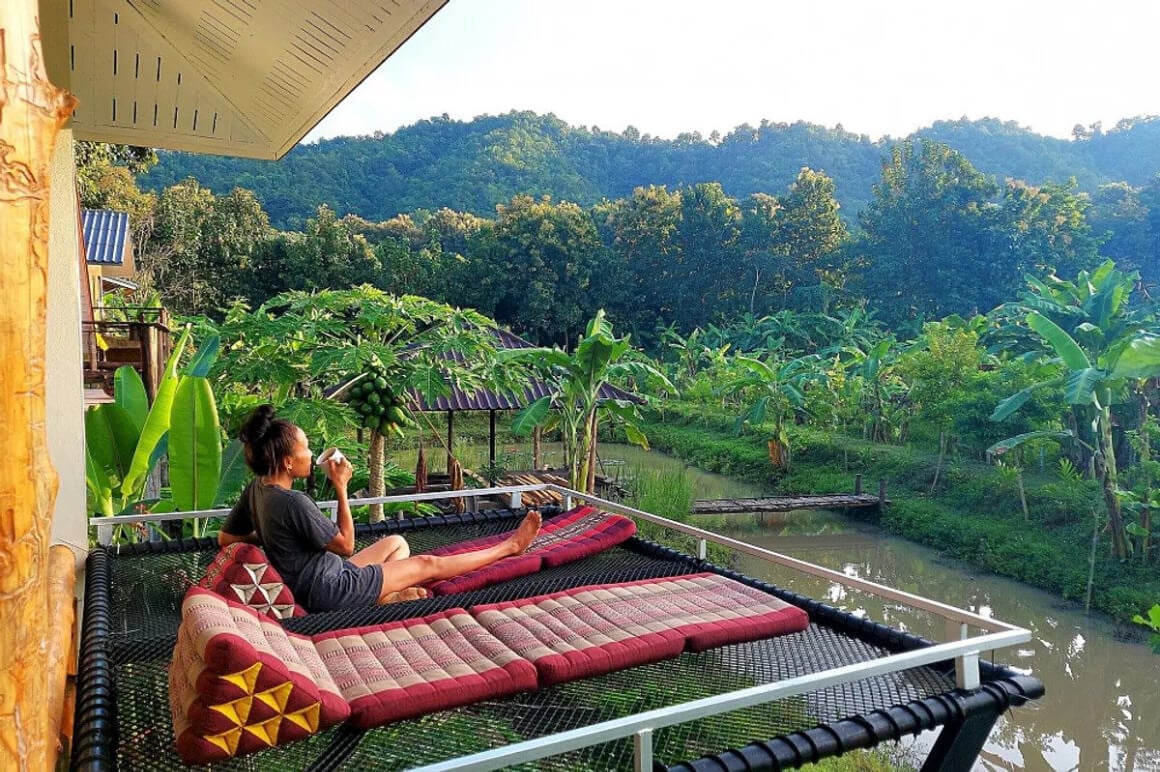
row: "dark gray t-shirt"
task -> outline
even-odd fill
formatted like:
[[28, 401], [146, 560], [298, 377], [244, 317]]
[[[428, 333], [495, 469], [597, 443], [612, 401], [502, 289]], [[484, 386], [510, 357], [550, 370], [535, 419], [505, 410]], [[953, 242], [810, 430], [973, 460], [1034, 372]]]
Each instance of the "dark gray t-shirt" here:
[[301, 492], [263, 484], [255, 478], [247, 487], [222, 526], [222, 530], [233, 535], [242, 536], [254, 533], [270, 561], [296, 596], [310, 594], [310, 589], [318, 585], [325, 576], [341, 571], [344, 561], [340, 556], [324, 548], [339, 532], [336, 524], [323, 515], [312, 499]]

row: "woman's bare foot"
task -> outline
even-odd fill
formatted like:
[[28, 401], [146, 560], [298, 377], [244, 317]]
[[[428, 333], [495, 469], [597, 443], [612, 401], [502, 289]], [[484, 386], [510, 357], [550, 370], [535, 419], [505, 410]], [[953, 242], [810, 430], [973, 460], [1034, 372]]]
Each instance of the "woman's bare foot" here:
[[515, 532], [508, 540], [511, 547], [511, 555], [518, 555], [525, 552], [535, 539], [539, 532], [542, 524], [542, 517], [538, 511], [533, 510], [528, 513]]
[[384, 605], [387, 604], [414, 600], [423, 599], [428, 597], [428, 590], [422, 587], [410, 587], [402, 590], [390, 592], [380, 599], [380, 604]]

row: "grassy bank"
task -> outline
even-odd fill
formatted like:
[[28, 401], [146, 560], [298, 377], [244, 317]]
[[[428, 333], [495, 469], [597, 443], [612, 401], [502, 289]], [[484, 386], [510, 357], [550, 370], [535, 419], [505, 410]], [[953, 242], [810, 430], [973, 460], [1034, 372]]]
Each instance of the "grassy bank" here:
[[[875, 444], [849, 437], [800, 428], [792, 434], [793, 464], [789, 473], [780, 473], [769, 464], [764, 433], [733, 434], [733, 417], [695, 406], [675, 404], [649, 416], [646, 431], [653, 446], [705, 469], [762, 485], [786, 494], [850, 492], [855, 474], [862, 474], [867, 492], [876, 492], [879, 478], [887, 479], [890, 504], [879, 522], [887, 531], [932, 547], [979, 568], [1036, 586], [1082, 604], [1087, 592], [1095, 513], [1099, 507], [1099, 491], [1091, 481], [1061, 478], [1052, 472], [1027, 474], [1024, 483], [1027, 507], [1025, 518], [1018, 480], [1010, 470], [958, 460], [945, 463], [932, 493], [938, 457], [906, 447]], [[1153, 568], [1112, 560], [1106, 534], [1098, 534], [1091, 606], [1125, 622], [1160, 600], [1160, 579]]]

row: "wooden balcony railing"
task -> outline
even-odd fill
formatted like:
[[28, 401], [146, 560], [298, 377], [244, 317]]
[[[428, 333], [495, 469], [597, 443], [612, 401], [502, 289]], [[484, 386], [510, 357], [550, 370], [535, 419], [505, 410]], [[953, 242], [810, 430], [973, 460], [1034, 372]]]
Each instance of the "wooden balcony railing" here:
[[117, 368], [124, 365], [133, 366], [140, 373], [150, 400], [155, 398], [165, 364], [172, 347], [168, 314], [164, 309], [139, 307], [113, 309], [95, 308], [94, 315], [104, 319], [82, 322], [83, 362], [85, 385], [102, 388], [111, 395], [113, 384], [113, 376]]

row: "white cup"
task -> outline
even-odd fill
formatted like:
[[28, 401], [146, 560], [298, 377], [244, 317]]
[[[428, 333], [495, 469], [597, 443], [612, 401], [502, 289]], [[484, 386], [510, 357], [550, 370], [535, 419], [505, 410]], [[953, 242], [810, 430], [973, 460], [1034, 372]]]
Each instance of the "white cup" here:
[[345, 458], [341, 451], [335, 447], [331, 447], [324, 450], [318, 457], [316, 463], [319, 465], [332, 462], [335, 464], [341, 464]]

